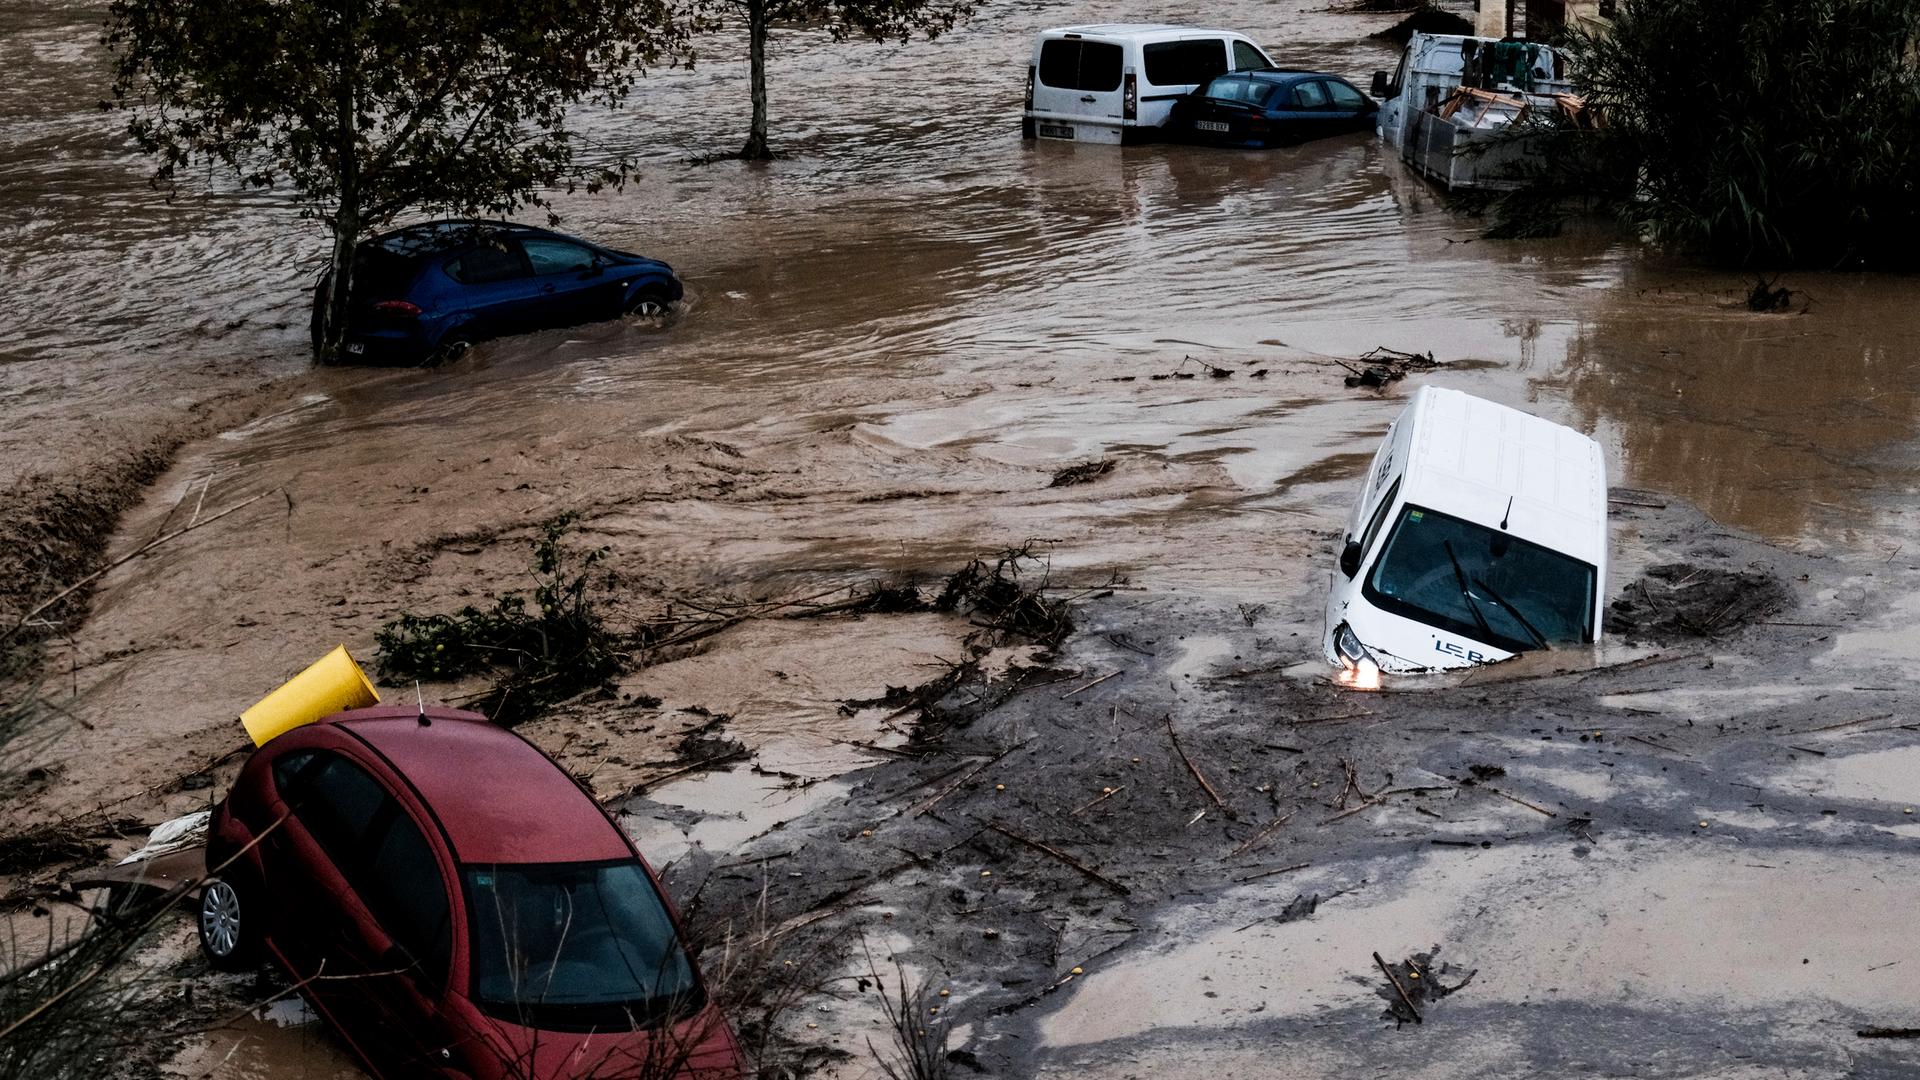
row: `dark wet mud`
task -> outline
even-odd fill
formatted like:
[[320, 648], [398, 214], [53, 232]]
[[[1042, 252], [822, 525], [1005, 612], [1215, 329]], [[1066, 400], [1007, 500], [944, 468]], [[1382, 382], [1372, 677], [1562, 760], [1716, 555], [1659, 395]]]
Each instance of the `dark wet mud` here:
[[[1800, 1034], [1745, 1047], [1803, 1058], [1811, 1068], [1894, 1066], [1899, 1052], [1856, 1048], [1853, 1030], [1920, 1006], [1897, 967], [1920, 958], [1884, 921], [1914, 876], [1899, 869], [1920, 789], [1855, 791], [1850, 799], [1804, 781], [1834, 760], [1905, 752], [1910, 691], [1821, 680], [1805, 627], [1757, 625], [1607, 663], [1572, 654], [1477, 670], [1447, 685], [1404, 680], [1372, 695], [1335, 687], [1298, 629], [1311, 614], [1305, 604], [1248, 618], [1238, 608], [1149, 590], [1082, 602], [1081, 631], [1054, 662], [982, 714], [963, 715], [972, 693], [959, 690], [922, 754], [857, 773], [844, 797], [716, 859], [690, 856], [668, 868], [673, 888], [707, 909], [730, 910], [765, 892], [781, 918], [809, 918], [827, 936], [870, 935], [952, 990], [973, 1051], [995, 1073], [1125, 1075], [1195, 1053], [1253, 1075], [1324, 1075], [1336, 1060], [1417, 1060], [1434, 1046], [1398, 1047], [1392, 1008], [1383, 1013], [1374, 950], [1458, 990], [1428, 1018], [1446, 1048], [1501, 1034], [1447, 1065], [1465, 1075], [1524, 1075], [1577, 1047], [1586, 1074], [1627, 1074], [1662, 1059], [1651, 1075], [1718, 1075], [1742, 1059], [1709, 1037], [1793, 1018]], [[1627, 527], [1677, 538], [1669, 557], [1757, 566], [1796, 595], [1795, 614], [1814, 621], [1837, 614], [1819, 587], [1837, 568], [1727, 533], [1682, 507], [1622, 511]], [[1254, 1067], [1236, 1048], [1278, 1037], [1307, 1044], [1302, 1062]], [[1871, 879], [1809, 881], [1847, 864], [1874, 868]], [[1732, 689], [1760, 672], [1786, 685], [1748, 695]], [[845, 1019], [820, 1039], [858, 1045]], [[1827, 920], [1810, 907], [1838, 903], [1848, 916]], [[1614, 1039], [1638, 1018], [1647, 1038]], [[1450, 966], [1430, 968], [1437, 943]]]

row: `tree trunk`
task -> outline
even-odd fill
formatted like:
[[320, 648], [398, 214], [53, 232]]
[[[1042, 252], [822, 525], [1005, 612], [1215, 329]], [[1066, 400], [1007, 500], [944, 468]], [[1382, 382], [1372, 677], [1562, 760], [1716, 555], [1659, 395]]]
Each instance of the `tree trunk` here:
[[333, 221], [334, 239], [329, 265], [326, 295], [321, 298], [323, 315], [316, 347], [316, 360], [321, 363], [335, 363], [344, 360], [345, 336], [349, 318], [353, 266], [358, 242], [359, 224], [357, 210], [343, 205]]
[[344, 361], [352, 288], [352, 273], [361, 225], [361, 195], [355, 108], [358, 70], [353, 51], [358, 42], [358, 10], [350, 4], [341, 13], [340, 40], [342, 47], [334, 90], [336, 167], [338, 171], [338, 204], [332, 220], [333, 245], [316, 344], [316, 361], [324, 364]]
[[748, 160], [766, 160], [772, 157], [767, 138], [766, 46], [768, 29], [767, 0], [747, 0], [750, 50], [750, 76], [752, 111], [749, 139], [741, 152], [741, 157]]

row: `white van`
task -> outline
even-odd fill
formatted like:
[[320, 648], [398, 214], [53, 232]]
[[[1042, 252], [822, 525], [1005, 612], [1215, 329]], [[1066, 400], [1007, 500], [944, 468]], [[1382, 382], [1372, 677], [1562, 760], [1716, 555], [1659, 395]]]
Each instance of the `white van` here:
[[1130, 144], [1154, 137], [1167, 120], [1174, 102], [1214, 77], [1229, 71], [1274, 67], [1267, 55], [1247, 37], [1230, 31], [1163, 24], [1098, 24], [1050, 29], [1037, 35], [1028, 74], [1023, 125], [1024, 136], [1112, 144]]
[[1607, 562], [1607, 494], [1603, 454], [1596, 441], [1572, 429], [1454, 390], [1428, 386], [1420, 389], [1390, 428], [1371, 466], [1352, 514], [1329, 590], [1322, 649], [1329, 661], [1343, 668], [1342, 682], [1377, 686], [1378, 674], [1432, 671], [1503, 660], [1528, 649], [1588, 645], [1599, 639]]

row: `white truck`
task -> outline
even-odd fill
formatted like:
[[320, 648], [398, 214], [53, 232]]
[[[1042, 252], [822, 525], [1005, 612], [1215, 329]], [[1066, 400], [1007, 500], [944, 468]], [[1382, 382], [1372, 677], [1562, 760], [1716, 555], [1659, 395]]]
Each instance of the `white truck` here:
[[1373, 74], [1372, 95], [1381, 101], [1377, 132], [1383, 140], [1421, 174], [1448, 189], [1505, 189], [1517, 186], [1527, 159], [1543, 153], [1542, 141], [1507, 129], [1551, 109], [1577, 116], [1582, 106], [1570, 80], [1565, 55], [1547, 45], [1519, 40], [1452, 35], [1414, 34], [1391, 78], [1383, 71]]
[[1166, 24], [1094, 24], [1049, 29], [1037, 35], [1027, 77], [1023, 126], [1024, 137], [1110, 144], [1131, 144], [1154, 139], [1166, 123], [1174, 102], [1222, 73], [1273, 67], [1271, 60], [1250, 38], [1232, 31]]
[[1608, 550], [1607, 493], [1603, 452], [1595, 441], [1575, 430], [1459, 391], [1423, 386], [1390, 428], [1370, 467], [1349, 522], [1326, 604], [1323, 650], [1344, 683], [1374, 688], [1381, 672], [1400, 674], [1456, 668], [1501, 660], [1532, 649], [1592, 645], [1600, 636]]

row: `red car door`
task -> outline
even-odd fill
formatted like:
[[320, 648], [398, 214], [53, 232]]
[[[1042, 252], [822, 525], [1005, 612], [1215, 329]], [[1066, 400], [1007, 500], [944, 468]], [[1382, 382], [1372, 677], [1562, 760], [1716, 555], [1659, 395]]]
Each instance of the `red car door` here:
[[[278, 854], [267, 862], [266, 899], [276, 910], [274, 942], [305, 995], [379, 1074], [415, 1075], [441, 1048], [426, 1022], [434, 1013], [429, 991], [435, 957], [434, 934], [450, 935], [450, 925], [420, 936], [409, 927], [405, 938], [427, 955], [418, 957], [386, 930], [375, 913], [391, 891], [382, 887], [382, 874], [393, 872], [398, 862], [417, 860], [437, 877], [441, 872], [422, 836], [388, 789], [365, 767], [332, 750], [298, 751], [300, 759], [275, 770], [283, 796], [292, 810]], [[440, 981], [444, 982], [446, 948], [438, 947]]]
[[457, 1039], [445, 1029], [440, 1002], [447, 991], [455, 929], [448, 885], [451, 863], [429, 839], [431, 825], [418, 820], [396, 800], [389, 800], [389, 812], [374, 823], [363, 862], [348, 877], [354, 891], [352, 914], [357, 949], [372, 973], [360, 989], [371, 1038], [377, 1038], [383, 1062], [401, 1076], [428, 1074]]

